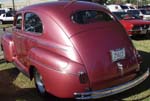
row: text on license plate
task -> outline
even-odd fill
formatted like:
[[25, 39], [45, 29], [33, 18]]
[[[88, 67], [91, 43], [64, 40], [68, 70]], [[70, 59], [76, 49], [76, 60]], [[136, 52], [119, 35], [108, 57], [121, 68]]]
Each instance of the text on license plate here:
[[112, 62], [114, 62], [120, 60], [125, 59], [126, 55], [125, 52], [126, 54], [125, 49], [126, 48], [119, 48], [121, 49], [111, 50], [111, 54]]

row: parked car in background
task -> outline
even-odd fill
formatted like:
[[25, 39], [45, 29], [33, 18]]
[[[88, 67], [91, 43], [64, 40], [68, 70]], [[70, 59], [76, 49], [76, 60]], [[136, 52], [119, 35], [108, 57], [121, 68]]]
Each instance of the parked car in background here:
[[0, 9], [0, 15], [7, 12], [4, 11], [6, 10], [1, 9], [3, 10]]
[[122, 9], [126, 12], [128, 10], [134, 10], [135, 8], [131, 6], [124, 5], [120, 5]]
[[26, 7], [17, 12], [15, 19], [12, 33], [5, 32], [5, 33], [2, 37], [2, 46], [4, 51], [4, 55], [6, 60], [15, 64], [17, 68], [27, 75], [30, 79], [34, 78], [36, 87], [40, 94], [45, 95], [48, 91], [48, 93], [56, 96], [62, 98], [73, 98], [81, 100], [90, 99], [94, 99], [112, 95], [118, 93], [122, 92], [135, 86], [139, 84], [145, 80], [149, 75], [149, 70], [141, 71], [140, 68], [141, 58], [140, 56], [132, 44], [132, 43], [125, 31], [116, 18], [112, 13], [102, 6], [98, 5], [94, 3], [75, 1], [70, 2], [66, 1], [62, 1], [60, 2], [46, 3], [38, 4]]
[[129, 36], [137, 35], [141, 35], [145, 36], [150, 33], [147, 32], [149, 32], [150, 28], [150, 22], [149, 21], [145, 21], [141, 19], [137, 16], [134, 16], [129, 14], [125, 12], [113, 12], [114, 15], [118, 18], [120, 22], [126, 30], [126, 32], [127, 32]]
[[150, 10], [138, 9], [134, 9], [136, 10], [129, 10], [126, 12], [133, 16], [141, 17], [141, 19], [146, 20], [150, 20]]
[[4, 13], [0, 15], [0, 24], [7, 23], [12, 23], [14, 21], [14, 17], [12, 13]]
[[150, 5], [146, 5], [138, 7], [140, 9], [150, 10]]
[[128, 14], [133, 16], [140, 17], [142, 19], [143, 19], [142, 14], [140, 11], [141, 10], [136, 9], [134, 10], [127, 10], [127, 12]]
[[0, 8], [0, 15], [6, 13], [10, 11], [10, 9], [8, 8]]
[[105, 6], [112, 12], [123, 11], [127, 12], [127, 10], [134, 10], [135, 8], [131, 6], [123, 5], [116, 4], [113, 4]]
[[146, 20], [150, 21], [150, 10], [140, 9], [138, 10], [142, 13], [141, 14], [140, 16], [144, 19], [142, 20]]
[[123, 10], [120, 5], [114, 4], [109, 5], [105, 6], [112, 12], [123, 11]]

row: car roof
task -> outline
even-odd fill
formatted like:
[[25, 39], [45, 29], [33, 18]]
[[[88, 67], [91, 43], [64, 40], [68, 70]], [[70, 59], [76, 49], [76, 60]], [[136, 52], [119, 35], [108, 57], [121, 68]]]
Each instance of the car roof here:
[[[79, 11], [88, 10], [96, 10], [106, 12], [110, 14], [111, 12], [102, 5], [94, 3], [82, 1], [71, 1], [73, 2], [67, 1], [58, 1], [60, 2], [56, 1], [58, 2], [50, 2], [39, 4], [34, 5], [26, 7], [20, 10], [21, 11], [29, 12], [31, 10], [36, 13], [40, 14], [40, 17], [41, 15], [44, 20], [46, 16], [47, 17], [53, 19], [57, 24], [58, 25], [62, 28], [64, 32], [69, 33], [68, 35], [71, 36], [75, 33], [80, 32], [84, 30], [87, 30], [88, 28], [95, 27], [90, 24], [84, 25], [84, 26], [80, 24], [74, 24], [71, 18], [71, 16], [75, 13]], [[71, 27], [68, 27], [69, 26]], [[86, 27], [87, 26], [89, 27]]]
[[[95, 3], [82, 1], [58, 1], [60, 2], [57, 1], [55, 2], [49, 2], [37, 4], [29, 6], [26, 7], [18, 11], [26, 10], [30, 10], [35, 9], [36, 11], [40, 10], [41, 11], [42, 10], [50, 12], [53, 11], [57, 12], [68, 9], [69, 8], [75, 9], [80, 8], [80, 9], [85, 8], [96, 8], [100, 6], [100, 5]], [[101, 5], [102, 9], [103, 8], [105, 7]], [[93, 4], [95, 5], [92, 5]]]

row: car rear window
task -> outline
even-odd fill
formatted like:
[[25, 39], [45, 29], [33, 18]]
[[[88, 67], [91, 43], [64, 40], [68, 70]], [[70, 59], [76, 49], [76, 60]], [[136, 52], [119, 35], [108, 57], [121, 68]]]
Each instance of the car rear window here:
[[80, 24], [87, 24], [92, 23], [101, 22], [104, 21], [102, 22], [106, 21], [104, 22], [112, 21], [113, 20], [113, 16], [110, 15], [106, 13], [101, 11], [91, 10], [86, 10], [82, 11], [79, 11], [75, 13], [71, 16], [71, 18], [73, 21], [74, 22]]

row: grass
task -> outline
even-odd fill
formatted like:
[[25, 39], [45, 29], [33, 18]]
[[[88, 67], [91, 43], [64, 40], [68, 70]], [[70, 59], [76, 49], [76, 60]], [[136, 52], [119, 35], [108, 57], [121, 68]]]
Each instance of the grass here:
[[[42, 99], [38, 94], [35, 89], [34, 81], [31, 81], [25, 76], [16, 69], [13, 64], [9, 63], [1, 63], [0, 66], [0, 98], [5, 101], [43, 101], [43, 97]], [[125, 92], [115, 95], [102, 99], [100, 100], [103, 101], [121, 101], [119, 100], [126, 101], [150, 101], [150, 78], [149, 78], [141, 84]], [[135, 46], [139, 52], [143, 57], [144, 61], [143, 62], [142, 67], [145, 67], [150, 66], [150, 38], [146, 39], [142, 39], [144, 38], [140, 39], [133, 40], [133, 42]], [[67, 101], [65, 100], [64, 100], [62, 101]], [[101, 101], [99, 100], [98, 100], [96, 101]], [[54, 101], [53, 99], [52, 101]]]
[[[133, 43], [136, 48], [142, 56], [143, 57], [143, 61], [142, 68], [146, 67], [150, 67], [150, 39], [148, 36], [148, 39], [139, 38], [135, 40], [133, 40]], [[124, 100], [137, 101], [150, 101], [150, 76], [149, 78], [145, 83], [145, 85], [144, 83], [142, 87], [142, 85], [137, 87], [137, 91], [140, 90], [143, 92], [140, 92], [136, 94], [130, 96], [124, 99]], [[146, 90], [143, 91], [142, 90], [143, 88]], [[146, 86], [148, 87], [145, 87]]]
[[136, 41], [138, 40], [133, 40], [133, 42], [135, 46], [138, 50], [150, 53], [150, 40], [140, 40]]
[[0, 29], [5, 28], [12, 27], [12, 24], [2, 24], [4, 25], [0, 25]]

